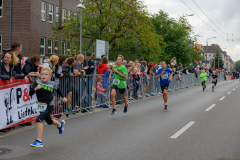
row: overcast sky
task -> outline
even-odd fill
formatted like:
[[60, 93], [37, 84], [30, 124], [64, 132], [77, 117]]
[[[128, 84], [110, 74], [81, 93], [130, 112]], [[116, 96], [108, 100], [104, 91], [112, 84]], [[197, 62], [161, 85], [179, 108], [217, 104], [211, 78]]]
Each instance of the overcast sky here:
[[[208, 40], [208, 45], [214, 44], [218, 44], [224, 50], [228, 53], [234, 61], [240, 60], [240, 47], [240, 0], [143, 0], [145, 5], [147, 5], [148, 11], [153, 14], [158, 12], [159, 10], [163, 10], [168, 13], [170, 17], [176, 18], [180, 16], [194, 14], [194, 16], [187, 17], [187, 19], [192, 26], [195, 33], [202, 36], [198, 38], [198, 43], [201, 44], [206, 45], [206, 40], [212, 37], [216, 37], [218, 38]], [[201, 10], [197, 7], [200, 6]], [[213, 20], [214, 24], [210, 21]], [[227, 38], [227, 33], [228, 35], [229, 38]]]

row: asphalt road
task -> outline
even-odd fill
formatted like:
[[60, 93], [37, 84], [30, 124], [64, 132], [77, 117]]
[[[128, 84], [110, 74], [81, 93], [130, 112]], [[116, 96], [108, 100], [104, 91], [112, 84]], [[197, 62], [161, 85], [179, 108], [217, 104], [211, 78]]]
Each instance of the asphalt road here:
[[[234, 81], [227, 81], [219, 82], [213, 93], [211, 89], [210, 83], [204, 92], [202, 90], [200, 86], [195, 87], [171, 93], [169, 95], [168, 111], [164, 111], [163, 100], [161, 96], [136, 102], [129, 105], [129, 110], [125, 115], [123, 112], [123, 106], [117, 108], [118, 113], [112, 117], [110, 109], [95, 113], [66, 120], [65, 130], [63, 134], [59, 135], [55, 126], [44, 126], [43, 144], [44, 148], [32, 148], [28, 145], [33, 142], [36, 137], [36, 128], [28, 130], [6, 137], [0, 139], [0, 145], [18, 146], [30, 151], [21, 157], [16, 157], [17, 160], [116, 160], [215, 160], [223, 158], [240, 158], [240, 108], [239, 103], [240, 83], [236, 80]], [[8, 155], [14, 154], [14, 151]]]

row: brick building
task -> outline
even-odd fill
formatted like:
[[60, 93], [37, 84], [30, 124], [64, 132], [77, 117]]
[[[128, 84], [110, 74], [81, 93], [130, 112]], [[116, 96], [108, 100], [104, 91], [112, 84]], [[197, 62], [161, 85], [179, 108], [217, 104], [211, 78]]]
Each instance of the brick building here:
[[[58, 20], [59, 6], [59, 0], [0, 0], [0, 53], [3, 53], [3, 51], [9, 49], [11, 45], [14, 41], [19, 41], [23, 44], [23, 48], [22, 55], [27, 56], [34, 54], [39, 54], [44, 55], [48, 53], [57, 53], [57, 44], [53, 43], [52, 37], [54, 33], [52, 29], [56, 24]], [[76, 7], [79, 2], [78, 0], [62, 0], [63, 14], [63, 21], [67, 15], [76, 15], [79, 9]], [[69, 47], [64, 44], [64, 48], [66, 49]], [[62, 54], [65, 54], [64, 50]]]

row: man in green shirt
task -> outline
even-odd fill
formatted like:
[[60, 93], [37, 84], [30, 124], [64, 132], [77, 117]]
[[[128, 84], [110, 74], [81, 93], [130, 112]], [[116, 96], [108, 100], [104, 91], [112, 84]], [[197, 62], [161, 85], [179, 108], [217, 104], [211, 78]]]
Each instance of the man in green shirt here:
[[117, 64], [115, 65], [113, 65], [113, 67], [109, 76], [109, 81], [111, 80], [111, 76], [114, 72], [114, 76], [112, 84], [111, 98], [113, 110], [112, 111], [112, 115], [113, 115], [118, 112], [116, 112], [115, 101], [115, 96], [118, 89], [120, 92], [125, 104], [124, 111], [122, 112], [126, 113], [127, 111], [128, 104], [127, 103], [127, 98], [125, 94], [126, 83], [127, 71], [126, 67], [122, 64], [124, 59], [125, 58], [121, 55], [118, 55], [117, 62]]
[[204, 72], [206, 71], [204, 70], [202, 70], [202, 73], [200, 75], [201, 80], [203, 89], [203, 92], [206, 87], [206, 83], [208, 74]]

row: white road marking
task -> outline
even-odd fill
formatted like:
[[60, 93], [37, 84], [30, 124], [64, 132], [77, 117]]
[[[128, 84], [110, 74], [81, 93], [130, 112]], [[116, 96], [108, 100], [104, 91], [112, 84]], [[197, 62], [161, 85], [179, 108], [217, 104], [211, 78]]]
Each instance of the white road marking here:
[[224, 96], [220, 99], [218, 100], [222, 100], [226, 97]]
[[227, 93], [228, 94], [232, 93], [231, 92], [231, 91]]
[[180, 130], [177, 132], [172, 136], [169, 138], [176, 139], [177, 138], [189, 128], [196, 122], [194, 121], [192, 121], [190, 122]]
[[235, 90], [235, 89], [236, 88], [232, 89]]
[[204, 110], [206, 111], [210, 111], [214, 106], [215, 108], [216, 104], [211, 105], [208, 109]]

